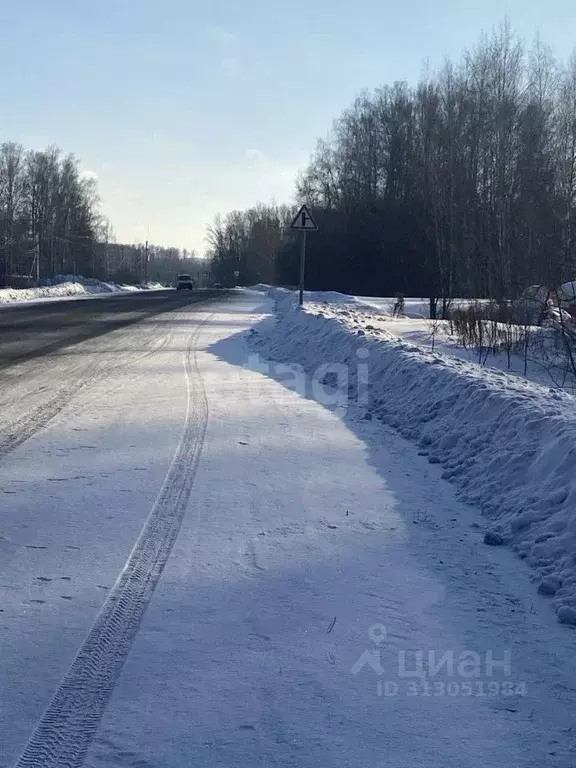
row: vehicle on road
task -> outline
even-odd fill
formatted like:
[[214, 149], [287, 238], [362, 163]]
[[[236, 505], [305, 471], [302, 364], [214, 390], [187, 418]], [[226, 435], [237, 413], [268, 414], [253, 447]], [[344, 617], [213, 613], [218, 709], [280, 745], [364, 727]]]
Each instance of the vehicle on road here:
[[176, 287], [177, 290], [186, 290], [184, 289], [193, 290], [194, 288], [194, 280], [190, 275], [186, 274], [181, 274], [177, 276]]

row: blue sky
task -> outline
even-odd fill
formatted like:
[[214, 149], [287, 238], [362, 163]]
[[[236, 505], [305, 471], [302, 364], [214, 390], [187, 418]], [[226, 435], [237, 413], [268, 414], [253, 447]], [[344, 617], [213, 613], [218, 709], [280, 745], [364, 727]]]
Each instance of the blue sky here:
[[259, 200], [291, 200], [296, 169], [305, 165], [318, 137], [326, 134], [333, 120], [360, 90], [403, 79], [415, 83], [427, 58], [434, 67], [447, 55], [455, 59], [485, 31], [489, 31], [507, 14], [518, 33], [530, 42], [538, 30], [560, 58], [568, 58], [576, 41], [576, 2], [572, 0], [461, 0], [410, 0], [392, 3], [385, 0], [315, 0], [290, 4], [259, 0], [106, 0], [94, 4], [77, 0], [0, 0], [0, 140], [13, 139], [35, 149], [54, 143], [80, 157], [84, 168], [97, 175], [105, 213], [110, 217], [119, 240], [150, 240], [156, 243], [203, 250], [206, 226], [217, 212], [249, 206]]

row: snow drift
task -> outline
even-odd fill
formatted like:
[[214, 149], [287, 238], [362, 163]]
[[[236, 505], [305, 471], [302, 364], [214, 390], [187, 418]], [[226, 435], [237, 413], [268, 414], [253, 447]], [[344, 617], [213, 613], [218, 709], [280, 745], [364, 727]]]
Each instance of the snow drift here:
[[144, 286], [121, 285], [109, 282], [105, 282], [92, 278], [75, 277], [69, 275], [65, 276], [58, 276], [38, 287], [26, 288], [8, 288], [0, 289], [0, 305], [49, 299], [70, 298], [132, 291], [138, 291], [144, 289], [157, 289], [163, 287], [157, 283], [151, 283]]
[[0, 304], [5, 304], [32, 301], [40, 299], [80, 296], [98, 293], [105, 293], [109, 292], [106, 288], [92, 286], [88, 287], [79, 282], [66, 282], [58, 285], [19, 289], [13, 288], [0, 289]]
[[509, 545], [535, 568], [539, 593], [550, 595], [560, 622], [576, 625], [576, 418], [574, 397], [483, 367], [417, 347], [384, 332], [356, 328], [343, 307], [342, 318], [324, 317], [321, 304], [297, 308], [292, 292], [267, 289], [277, 302], [276, 324], [252, 335], [253, 349], [269, 359], [303, 366], [311, 375], [323, 363], [345, 364], [349, 373], [348, 400], [354, 413], [358, 390], [357, 372], [360, 348], [366, 351], [369, 374], [369, 405], [359, 417], [377, 418], [396, 428], [405, 437], [418, 443], [422, 454], [443, 467], [443, 477], [455, 485], [460, 498], [479, 507], [487, 520], [486, 531]]
[[[315, 291], [304, 291], [305, 301], [328, 301], [332, 303], [354, 303], [358, 300], [350, 295], [332, 291], [317, 292]], [[252, 290], [268, 293], [278, 296], [292, 296], [291, 290], [272, 286], [260, 283], [252, 287]]]

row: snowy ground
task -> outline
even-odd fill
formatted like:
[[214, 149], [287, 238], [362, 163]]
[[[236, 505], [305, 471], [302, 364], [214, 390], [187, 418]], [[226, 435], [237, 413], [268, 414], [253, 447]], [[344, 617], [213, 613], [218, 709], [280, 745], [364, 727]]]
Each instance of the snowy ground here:
[[573, 375], [566, 375], [565, 362], [558, 359], [545, 339], [538, 336], [542, 329], [532, 327], [533, 345], [528, 351], [528, 358], [526, 362], [523, 355], [513, 354], [509, 358], [504, 349], [497, 354], [483, 350], [464, 348], [455, 336], [451, 335], [449, 322], [440, 320], [433, 324], [429, 318], [428, 300], [407, 298], [404, 315], [400, 317], [392, 317], [394, 298], [356, 297], [353, 305], [348, 302], [338, 302], [334, 295], [326, 294], [329, 298], [323, 297], [321, 293], [315, 293], [313, 301], [322, 303], [329, 301], [334, 317], [339, 314], [343, 304], [354, 319], [363, 326], [371, 326], [374, 330], [386, 332], [429, 350], [440, 352], [537, 383], [545, 387], [560, 388], [571, 394], [576, 394]]
[[326, 370], [319, 362], [328, 361], [336, 389], [333, 399], [346, 402], [359, 391], [360, 377], [367, 380], [363, 402], [366, 417], [386, 422], [417, 443], [430, 462], [444, 466], [443, 477], [456, 485], [461, 498], [480, 507], [486, 518], [487, 534], [508, 543], [535, 568], [539, 591], [551, 596], [561, 622], [576, 624], [576, 519], [574, 515], [576, 434], [573, 396], [536, 385], [526, 380], [464, 361], [405, 341], [376, 324], [377, 320], [350, 304], [308, 303], [304, 312], [295, 306], [295, 296], [284, 291], [272, 290], [279, 303], [279, 321], [272, 332], [259, 339], [259, 350], [279, 360], [298, 364], [314, 375], [316, 388], [322, 387]]
[[[53, 285], [23, 289], [13, 288], [0, 288], [0, 306], [13, 306], [19, 303], [38, 303], [44, 301], [66, 300], [90, 297], [106, 296], [112, 293], [131, 292], [142, 290], [142, 286], [122, 285], [94, 280], [86, 283], [79, 279], [75, 281], [69, 280]], [[152, 283], [147, 285], [147, 290], [163, 289], [159, 283]]]
[[[277, 350], [270, 300], [246, 291], [226, 306], [191, 308], [163, 316], [40, 361], [13, 368], [2, 383], [4, 456], [0, 463], [1, 515], [0, 605], [3, 632], [0, 765], [46, 767], [83, 764], [96, 768], [218, 766], [437, 767], [573, 768], [576, 752], [576, 681], [572, 629], [557, 624], [547, 599], [534, 594], [527, 566], [506, 550], [482, 545], [480, 512], [459, 502], [440, 470], [388, 425], [369, 419], [359, 397], [338, 408], [311, 396], [313, 380], [294, 378], [294, 369], [253, 356], [254, 348]], [[10, 443], [11, 427], [42, 405], [44, 386], [61, 398], [52, 418], [24, 444]], [[45, 710], [47, 715], [27, 748], [34, 726]], [[256, 327], [258, 342], [246, 340], [249, 327]], [[316, 363], [328, 358], [321, 343]], [[443, 656], [449, 665], [434, 671]]]

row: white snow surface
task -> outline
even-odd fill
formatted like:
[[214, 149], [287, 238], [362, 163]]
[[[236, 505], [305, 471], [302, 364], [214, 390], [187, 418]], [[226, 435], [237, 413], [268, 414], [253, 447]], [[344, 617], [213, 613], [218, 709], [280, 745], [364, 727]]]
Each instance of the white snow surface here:
[[324, 363], [343, 365], [349, 380], [348, 399], [358, 398], [356, 376], [360, 360], [357, 354], [365, 354], [369, 373], [369, 401], [365, 409], [368, 416], [394, 427], [405, 437], [419, 445], [420, 453], [443, 468], [442, 477], [456, 487], [459, 498], [482, 509], [484, 531], [497, 533], [536, 570], [532, 578], [540, 591], [553, 595], [551, 601], [561, 622], [576, 624], [576, 401], [571, 395], [524, 380], [403, 341], [381, 327], [377, 329], [352, 310], [328, 304], [307, 304], [303, 310], [296, 307], [293, 293], [270, 288], [277, 301], [278, 320], [271, 332], [258, 337], [257, 348], [276, 360], [299, 364], [312, 375]]
[[[456, 499], [454, 486], [388, 423], [363, 418], [368, 411], [357, 392], [340, 409], [313, 397], [318, 363], [356, 353], [358, 338], [340, 322], [286, 307], [275, 321], [272, 302], [255, 292], [239, 291], [234, 301], [215, 307], [189, 307], [140, 324], [10, 370], [10, 401], [1, 414], [17, 420], [45, 398], [45, 390], [75, 379], [84, 383], [46, 428], [0, 461], [1, 517], [0, 599], [2, 638], [0, 717], [0, 766], [13, 766], [104, 603], [162, 487], [188, 411], [183, 355], [199, 322], [203, 323], [195, 355], [209, 414], [202, 455], [179, 537], [162, 575], [84, 764], [93, 768], [230, 768], [252, 766], [293, 768], [487, 768], [573, 768], [576, 751], [576, 677], [572, 628], [557, 625], [547, 599], [533, 594], [526, 565], [506, 550], [482, 545], [478, 511]], [[400, 346], [389, 359], [405, 389], [413, 387], [405, 408], [416, 411], [416, 374], [425, 366], [442, 381], [443, 365]], [[253, 355], [255, 348], [291, 362], [305, 361], [311, 372], [301, 392], [300, 369]], [[490, 406], [490, 393], [477, 401], [477, 408]]]
[[[417, 300], [407, 300], [407, 313], [398, 317], [392, 317], [392, 299], [383, 299], [369, 304], [359, 297], [356, 306], [346, 308], [355, 326], [386, 334], [391, 334], [403, 340], [426, 349], [457, 357], [468, 362], [477, 363], [544, 386], [572, 394], [576, 394], [576, 382], [565, 357], [565, 351], [561, 337], [551, 328], [529, 327], [531, 338], [526, 359], [512, 350], [509, 358], [505, 349], [501, 349], [495, 354], [492, 350], [463, 347], [456, 336], [450, 334], [450, 322], [442, 320], [431, 321], [428, 317], [418, 313], [418, 305], [424, 313], [424, 304]], [[332, 315], [338, 312], [338, 302], [329, 301], [331, 306], [325, 314]], [[318, 301], [327, 302], [319, 297]]]
[[[21, 303], [48, 301], [109, 295], [110, 293], [131, 292], [142, 290], [142, 286], [123, 285], [95, 280], [85, 282], [80, 279], [73, 280], [71, 277], [64, 282], [54, 285], [20, 289], [16, 288], [6, 288], [0, 289], [0, 305], [10, 305]], [[149, 283], [146, 288], [153, 290], [163, 288], [159, 283]]]
[[[403, 317], [407, 318], [423, 320], [428, 320], [430, 316], [430, 307], [428, 298], [404, 297], [404, 310]], [[378, 297], [354, 296], [352, 300], [361, 305], [365, 306], [391, 317], [396, 299], [393, 297]], [[459, 298], [453, 298], [450, 303], [450, 309], [452, 310], [469, 306], [472, 303], [486, 303], [485, 299], [474, 300]], [[329, 301], [322, 292], [316, 292], [316, 301]], [[442, 302], [438, 299], [437, 308], [438, 313], [440, 313]]]
[[[315, 302], [328, 303], [337, 305], [342, 304], [356, 305], [358, 309], [365, 307], [370, 307], [372, 311], [387, 316], [391, 316], [396, 302], [396, 297], [355, 296], [334, 291], [303, 291], [306, 303]], [[416, 319], [429, 319], [429, 298], [404, 297], [404, 317]], [[278, 296], [290, 293], [290, 289], [280, 288], [261, 283], [252, 287], [252, 290], [268, 293]], [[459, 298], [455, 298], [451, 300], [451, 309], [468, 305], [472, 300]], [[442, 306], [440, 300], [438, 306]]]

